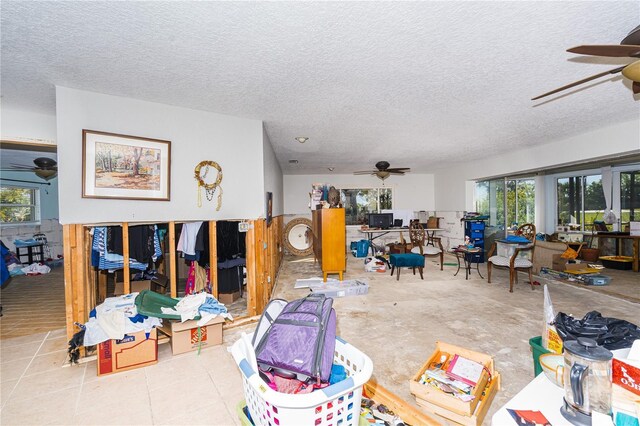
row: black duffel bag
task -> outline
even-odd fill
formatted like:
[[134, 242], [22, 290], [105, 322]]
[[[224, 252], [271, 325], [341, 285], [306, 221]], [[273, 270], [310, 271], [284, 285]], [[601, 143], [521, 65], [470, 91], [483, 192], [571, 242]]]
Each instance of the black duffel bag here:
[[555, 319], [555, 325], [558, 333], [564, 342], [571, 340], [575, 340], [579, 337], [587, 337], [596, 340], [598, 344], [609, 350], [621, 349], [631, 347], [633, 343], [636, 339], [640, 339], [640, 327], [625, 320], [603, 317], [598, 311], [590, 311], [581, 319], [577, 319], [561, 312], [558, 313]]

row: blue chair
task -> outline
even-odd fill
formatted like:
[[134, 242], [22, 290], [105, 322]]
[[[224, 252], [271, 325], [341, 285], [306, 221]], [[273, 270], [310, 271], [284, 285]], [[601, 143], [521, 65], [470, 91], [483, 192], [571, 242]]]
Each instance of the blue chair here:
[[423, 255], [412, 253], [407, 253], [403, 254], [390, 254], [391, 276], [393, 276], [394, 271], [397, 267], [397, 280], [399, 280], [400, 272], [401, 267], [410, 267], [413, 269], [413, 273], [415, 276], [415, 269], [418, 268], [420, 275], [421, 279], [423, 279], [423, 270], [425, 263], [425, 259]]

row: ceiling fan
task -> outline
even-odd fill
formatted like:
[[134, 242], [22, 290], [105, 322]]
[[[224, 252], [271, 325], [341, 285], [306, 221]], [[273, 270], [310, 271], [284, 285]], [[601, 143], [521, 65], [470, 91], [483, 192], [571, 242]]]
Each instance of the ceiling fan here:
[[[635, 28], [621, 41], [620, 45], [583, 45], [574, 47], [567, 50], [568, 52], [585, 55], [612, 57], [623, 57], [640, 58], [640, 25]], [[616, 74], [621, 72], [623, 76], [633, 81], [632, 88], [634, 94], [640, 93], [640, 59], [629, 64], [603, 72], [594, 75], [561, 87], [533, 98], [531, 100], [536, 100], [585, 83], [604, 76]]]
[[386, 161], [380, 161], [375, 164], [377, 170], [359, 171], [354, 172], [354, 175], [363, 175], [368, 174], [375, 175], [383, 181], [391, 175], [404, 175], [405, 173], [410, 171], [410, 168], [389, 168], [390, 163]]
[[47, 181], [53, 178], [57, 175], [57, 162], [53, 159], [45, 157], [39, 157], [33, 160], [35, 167], [25, 165], [15, 164], [11, 164], [11, 167], [6, 169], [2, 169], [3, 171], [24, 172], [33, 172], [39, 177]]

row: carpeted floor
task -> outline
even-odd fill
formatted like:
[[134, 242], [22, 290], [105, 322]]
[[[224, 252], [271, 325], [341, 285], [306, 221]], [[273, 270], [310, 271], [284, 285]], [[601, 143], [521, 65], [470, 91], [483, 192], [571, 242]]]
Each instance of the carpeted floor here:
[[0, 319], [0, 335], [2, 339], [35, 334], [64, 328], [66, 324], [65, 311], [64, 278], [64, 271], [63, 267], [52, 268], [49, 274], [30, 276], [21, 275], [11, 278], [0, 291], [0, 301], [3, 315]]

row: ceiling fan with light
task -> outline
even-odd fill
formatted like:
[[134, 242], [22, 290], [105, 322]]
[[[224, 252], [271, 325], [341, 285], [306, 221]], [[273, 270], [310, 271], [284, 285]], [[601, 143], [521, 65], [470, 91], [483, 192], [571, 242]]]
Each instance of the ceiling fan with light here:
[[620, 45], [583, 45], [574, 47], [567, 50], [569, 52], [584, 55], [611, 57], [622, 57], [639, 58], [632, 63], [599, 73], [575, 82], [566, 85], [531, 99], [536, 100], [585, 83], [604, 76], [620, 73], [625, 77], [632, 81], [632, 89], [634, 94], [640, 93], [640, 25], [635, 28], [621, 41]]
[[45, 180], [49, 180], [53, 178], [57, 175], [57, 162], [53, 159], [45, 157], [39, 157], [33, 160], [35, 167], [25, 165], [15, 164], [11, 164], [11, 168], [2, 169], [2, 171], [23, 172], [33, 172], [39, 177]]
[[354, 172], [354, 175], [364, 175], [368, 174], [376, 176], [383, 181], [391, 175], [404, 175], [405, 173], [410, 171], [410, 168], [389, 168], [390, 163], [386, 161], [380, 161], [375, 164], [377, 170], [359, 171]]

